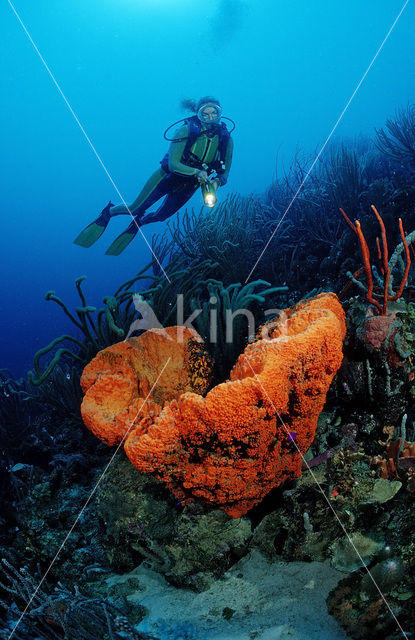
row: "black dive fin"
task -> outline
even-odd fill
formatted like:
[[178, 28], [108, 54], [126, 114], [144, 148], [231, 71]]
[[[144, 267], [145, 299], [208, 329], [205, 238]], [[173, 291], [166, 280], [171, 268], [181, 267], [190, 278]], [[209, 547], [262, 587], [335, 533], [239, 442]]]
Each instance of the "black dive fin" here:
[[75, 244], [88, 248], [94, 244], [101, 236], [105, 230], [111, 217], [109, 209], [114, 205], [110, 201], [102, 211], [99, 217], [93, 222], [88, 225], [77, 237], [74, 241]]
[[129, 244], [133, 240], [137, 233], [140, 227], [135, 217], [126, 230], [117, 237], [110, 246], [106, 252], [106, 255], [120, 255]]

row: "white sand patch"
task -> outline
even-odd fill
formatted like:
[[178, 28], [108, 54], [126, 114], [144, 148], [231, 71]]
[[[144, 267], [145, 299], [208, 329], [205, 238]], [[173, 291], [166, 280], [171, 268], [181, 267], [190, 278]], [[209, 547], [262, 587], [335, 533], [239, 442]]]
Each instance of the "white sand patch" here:
[[330, 567], [329, 563], [271, 562], [254, 549], [250, 554], [241, 560], [208, 590], [202, 593], [195, 593], [186, 589], [178, 589], [166, 582], [162, 576], [142, 565], [125, 577], [110, 578], [110, 582], [122, 582], [132, 576], [139, 581], [139, 589], [127, 597], [129, 602], [144, 605], [150, 611], [137, 628], [164, 640], [320, 640], [345, 640], [347, 636], [332, 617], [327, 614], [325, 600], [329, 592], [344, 575]]

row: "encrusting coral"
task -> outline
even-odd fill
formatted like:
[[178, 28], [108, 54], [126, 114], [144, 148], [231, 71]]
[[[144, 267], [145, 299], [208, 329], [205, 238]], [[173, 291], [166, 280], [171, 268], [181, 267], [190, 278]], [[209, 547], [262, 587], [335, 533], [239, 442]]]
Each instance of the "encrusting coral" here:
[[[183, 388], [190, 385], [186, 369], [179, 382], [175, 377], [184, 366], [183, 347], [153, 332], [103, 350], [85, 369], [81, 382], [86, 393], [82, 408], [85, 424], [108, 445], [119, 442], [129, 430], [124, 446], [128, 457], [140, 471], [153, 474], [165, 482], [182, 504], [197, 498], [218, 506], [232, 517], [239, 517], [261, 501], [270, 490], [283, 482], [300, 476], [302, 457], [312, 442], [328, 388], [342, 361], [342, 344], [345, 334], [344, 312], [335, 294], [320, 295], [283, 312], [278, 320], [263, 326], [262, 335], [241, 354], [230, 375], [230, 380], [214, 387], [203, 397], [200, 387], [196, 393]], [[176, 372], [165, 380], [162, 374], [149, 402], [137, 418], [140, 406], [160, 372], [169, 354]], [[172, 336], [177, 328], [171, 327], [165, 330]], [[146, 341], [153, 346], [151, 352], [145, 345]]]

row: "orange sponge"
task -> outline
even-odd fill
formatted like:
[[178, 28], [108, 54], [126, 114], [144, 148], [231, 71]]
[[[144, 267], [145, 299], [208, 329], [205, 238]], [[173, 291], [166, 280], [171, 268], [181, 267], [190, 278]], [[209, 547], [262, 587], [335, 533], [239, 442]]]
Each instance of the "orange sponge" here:
[[196, 340], [192, 331], [185, 327], [169, 327], [163, 330], [155, 329], [146, 332], [137, 338], [132, 338], [109, 347], [100, 352], [85, 368], [81, 380], [81, 385], [85, 395], [81, 409], [82, 416], [85, 424], [93, 433], [107, 444], [112, 445], [119, 443], [135, 421], [159, 412], [164, 403], [189, 390], [204, 394], [211, 380], [211, 363], [207, 355]]
[[[165, 482], [182, 502], [198, 498], [218, 506], [233, 517], [239, 517], [261, 501], [270, 490], [285, 481], [300, 476], [302, 457], [314, 438], [318, 417], [323, 407], [329, 386], [342, 361], [342, 344], [345, 334], [344, 312], [335, 295], [328, 292], [284, 311], [276, 322], [264, 325], [260, 337], [241, 354], [230, 375], [230, 380], [211, 389], [205, 397], [189, 391], [188, 374], [184, 370], [181, 384], [175, 386], [171, 380], [164, 388], [162, 376], [153, 397], [158, 406], [150, 403], [136, 421], [125, 442], [125, 450], [132, 463], [141, 471], [153, 474]], [[119, 440], [125, 434], [127, 421], [131, 418], [131, 406], [136, 407], [139, 392], [132, 373], [140, 368], [138, 363], [143, 356], [139, 341], [146, 338], [144, 333], [130, 349], [140, 348], [137, 354], [109, 369], [108, 358], [85, 370], [83, 379], [93, 380], [95, 376], [110, 376], [113, 389], [98, 377], [89, 391], [97, 396], [101, 413], [88, 422], [83, 406], [84, 421], [96, 434], [107, 442]], [[171, 343], [162, 354], [172, 353], [172, 359], [179, 358], [181, 369], [186, 359]], [[158, 359], [158, 370], [145, 372], [154, 381], [164, 362]], [[98, 383], [97, 395], [93, 390]]]

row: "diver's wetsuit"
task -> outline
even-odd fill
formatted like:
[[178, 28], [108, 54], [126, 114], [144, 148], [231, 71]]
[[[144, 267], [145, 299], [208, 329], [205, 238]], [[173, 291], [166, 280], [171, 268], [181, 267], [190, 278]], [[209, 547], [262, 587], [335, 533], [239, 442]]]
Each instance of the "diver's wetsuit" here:
[[[129, 207], [130, 211], [123, 205], [116, 206], [111, 208], [111, 216], [131, 213], [137, 220], [140, 226], [150, 223], [164, 220], [179, 210], [191, 197], [200, 186], [196, 176], [201, 167], [201, 163], [205, 163], [209, 167], [218, 159], [219, 137], [217, 133], [212, 137], [207, 136], [208, 127], [202, 125], [200, 134], [190, 149], [189, 157], [193, 158], [198, 166], [183, 163], [183, 156], [186, 145], [186, 140], [171, 143], [168, 156], [168, 173], [162, 167], [153, 173], [134, 202]], [[231, 167], [233, 147], [233, 141], [229, 137], [224, 164], [224, 172], [217, 178], [221, 185], [225, 185]], [[174, 139], [188, 138], [189, 133], [189, 125], [185, 124], [174, 133]], [[166, 196], [160, 207], [155, 211], [144, 215], [147, 209], [164, 196]], [[132, 221], [131, 227], [136, 229], [136, 222]]]
[[[219, 134], [220, 129], [202, 124], [196, 134], [190, 131], [190, 120], [175, 132], [174, 138], [178, 142], [172, 142], [168, 154], [163, 160], [159, 169], [153, 173], [134, 202], [128, 207], [121, 205], [115, 206], [110, 202], [102, 211], [99, 217], [85, 228], [73, 242], [84, 247], [90, 247], [99, 239], [113, 216], [124, 214], [132, 215], [132, 220], [126, 230], [113, 241], [106, 253], [110, 255], [119, 255], [133, 239], [142, 225], [164, 220], [179, 210], [191, 197], [200, 185], [196, 175], [203, 168], [209, 173], [219, 165], [218, 176], [213, 179], [221, 185], [226, 183], [232, 161], [233, 143], [227, 131]], [[164, 200], [157, 210], [146, 214], [147, 209], [164, 196]], [[224, 141], [228, 142], [225, 150]], [[221, 153], [226, 158], [219, 158]], [[189, 149], [185, 145], [191, 145]]]

